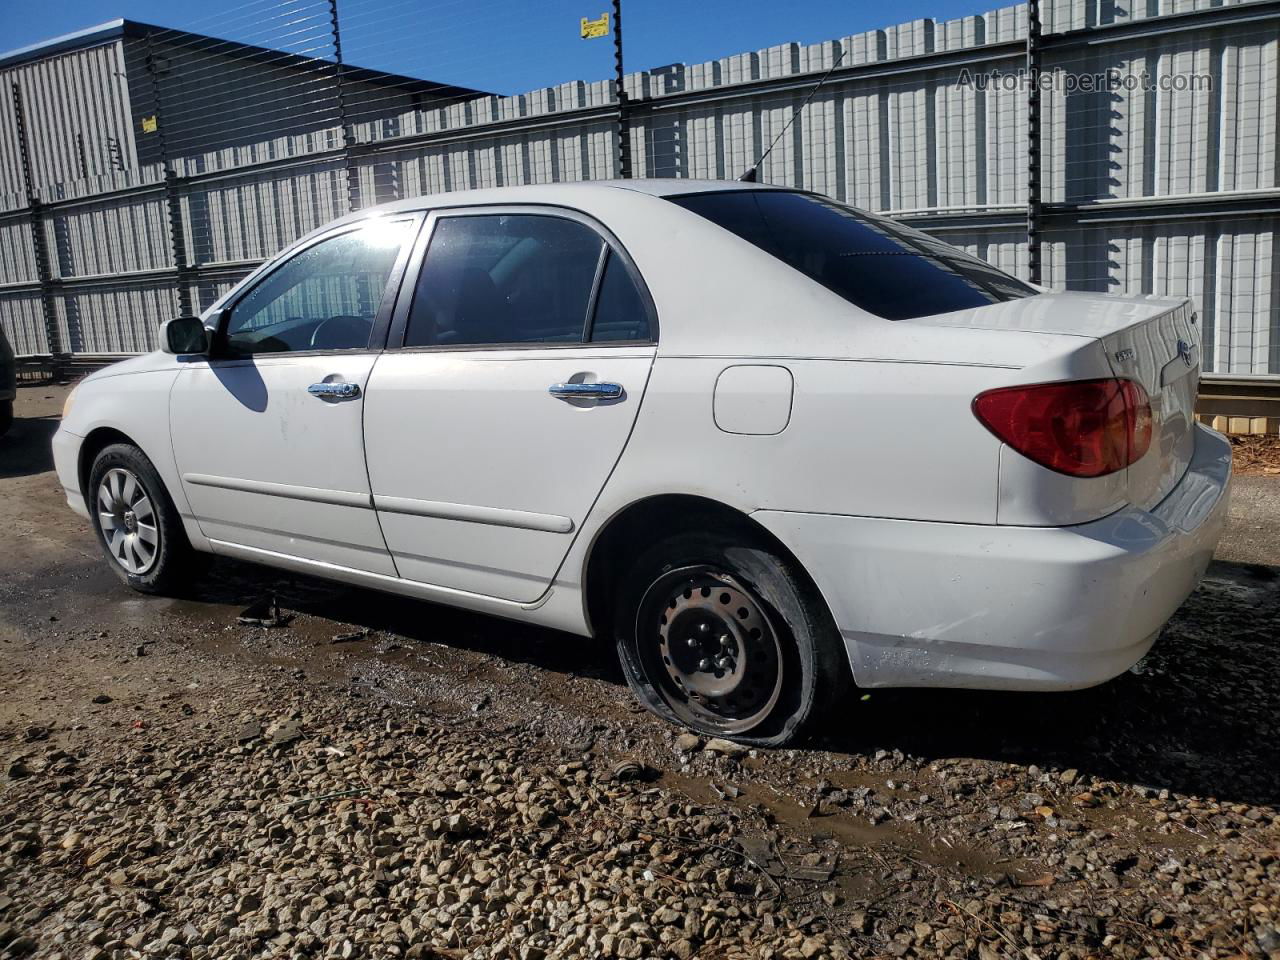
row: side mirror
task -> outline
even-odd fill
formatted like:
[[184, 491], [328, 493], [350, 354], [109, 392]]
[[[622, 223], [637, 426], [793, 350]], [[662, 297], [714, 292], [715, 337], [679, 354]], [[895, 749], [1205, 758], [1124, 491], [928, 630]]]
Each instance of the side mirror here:
[[207, 331], [198, 317], [181, 317], [165, 322], [161, 328], [161, 349], [166, 353], [178, 355], [206, 354], [209, 348], [209, 339]]

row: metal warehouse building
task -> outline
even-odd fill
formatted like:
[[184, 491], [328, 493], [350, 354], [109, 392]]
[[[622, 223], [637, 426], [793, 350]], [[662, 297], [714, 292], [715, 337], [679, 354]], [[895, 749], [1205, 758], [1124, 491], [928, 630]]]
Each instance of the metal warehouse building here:
[[[1028, 94], [1015, 80], [1027, 57], [1027, 6], [1019, 5], [949, 21], [921, 20], [807, 45], [791, 43], [702, 63], [678, 64], [626, 76], [624, 111], [609, 81], [575, 82], [505, 97], [343, 65], [336, 31], [329, 49], [293, 52], [285, 41], [254, 46], [121, 21], [0, 57], [0, 320], [21, 355], [99, 355], [149, 350], [162, 319], [206, 306], [254, 265], [303, 233], [354, 207], [441, 190], [618, 176], [618, 138], [627, 137], [635, 176], [736, 177], [777, 136], [797, 108], [804, 108], [760, 169], [759, 180], [802, 187], [908, 220], [1005, 268], [1027, 276]], [[1040, 152], [1042, 278], [1051, 287], [1194, 297], [1203, 328], [1206, 366], [1221, 373], [1280, 375], [1279, 112], [1280, 3], [1273, 1], [1146, 0], [1140, 5], [1097, 0], [1055, 0], [1044, 4]]]

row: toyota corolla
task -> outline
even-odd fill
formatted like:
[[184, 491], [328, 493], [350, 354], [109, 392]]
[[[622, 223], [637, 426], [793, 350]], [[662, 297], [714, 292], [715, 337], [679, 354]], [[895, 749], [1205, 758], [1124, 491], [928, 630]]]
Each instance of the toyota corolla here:
[[932, 686], [1054, 691], [1102, 683], [1138, 661], [1203, 574], [1225, 522], [1230, 445], [1194, 420], [1201, 338], [1189, 300], [1044, 292], [921, 232], [803, 191], [724, 182], [628, 181], [493, 189], [415, 198], [351, 215], [306, 237], [242, 281], [203, 314], [166, 323], [162, 351], [116, 364], [86, 378], [70, 397], [53, 452], [70, 507], [90, 520], [112, 569], [137, 591], [170, 592], [188, 584], [195, 552], [217, 554], [551, 627], [615, 643], [630, 686], [652, 711], [697, 730], [768, 746], [793, 740], [849, 687]]

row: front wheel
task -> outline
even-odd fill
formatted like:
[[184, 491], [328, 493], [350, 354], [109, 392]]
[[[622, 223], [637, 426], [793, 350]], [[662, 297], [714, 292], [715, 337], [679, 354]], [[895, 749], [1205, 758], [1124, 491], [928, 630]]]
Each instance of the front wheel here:
[[192, 554], [180, 517], [152, 463], [136, 446], [122, 443], [109, 445], [96, 456], [90, 472], [87, 501], [99, 541], [115, 573], [132, 588], [144, 593], [170, 593], [179, 585]]
[[790, 560], [761, 539], [729, 531], [674, 535], [642, 554], [622, 581], [616, 634], [622, 666], [632, 690], [655, 713], [698, 732], [762, 746], [776, 746], [793, 742], [821, 715], [850, 677], [839, 635], [816, 590]]

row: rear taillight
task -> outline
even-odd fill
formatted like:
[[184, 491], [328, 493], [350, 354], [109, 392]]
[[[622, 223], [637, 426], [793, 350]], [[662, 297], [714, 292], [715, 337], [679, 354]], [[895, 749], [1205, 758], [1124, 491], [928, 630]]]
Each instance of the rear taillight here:
[[978, 419], [1000, 439], [1033, 461], [1058, 472], [1079, 477], [1097, 477], [1118, 471], [1142, 458], [1150, 446], [1152, 431], [1151, 409], [1147, 392], [1135, 382], [1115, 378], [998, 388], [977, 395], [972, 406]]

